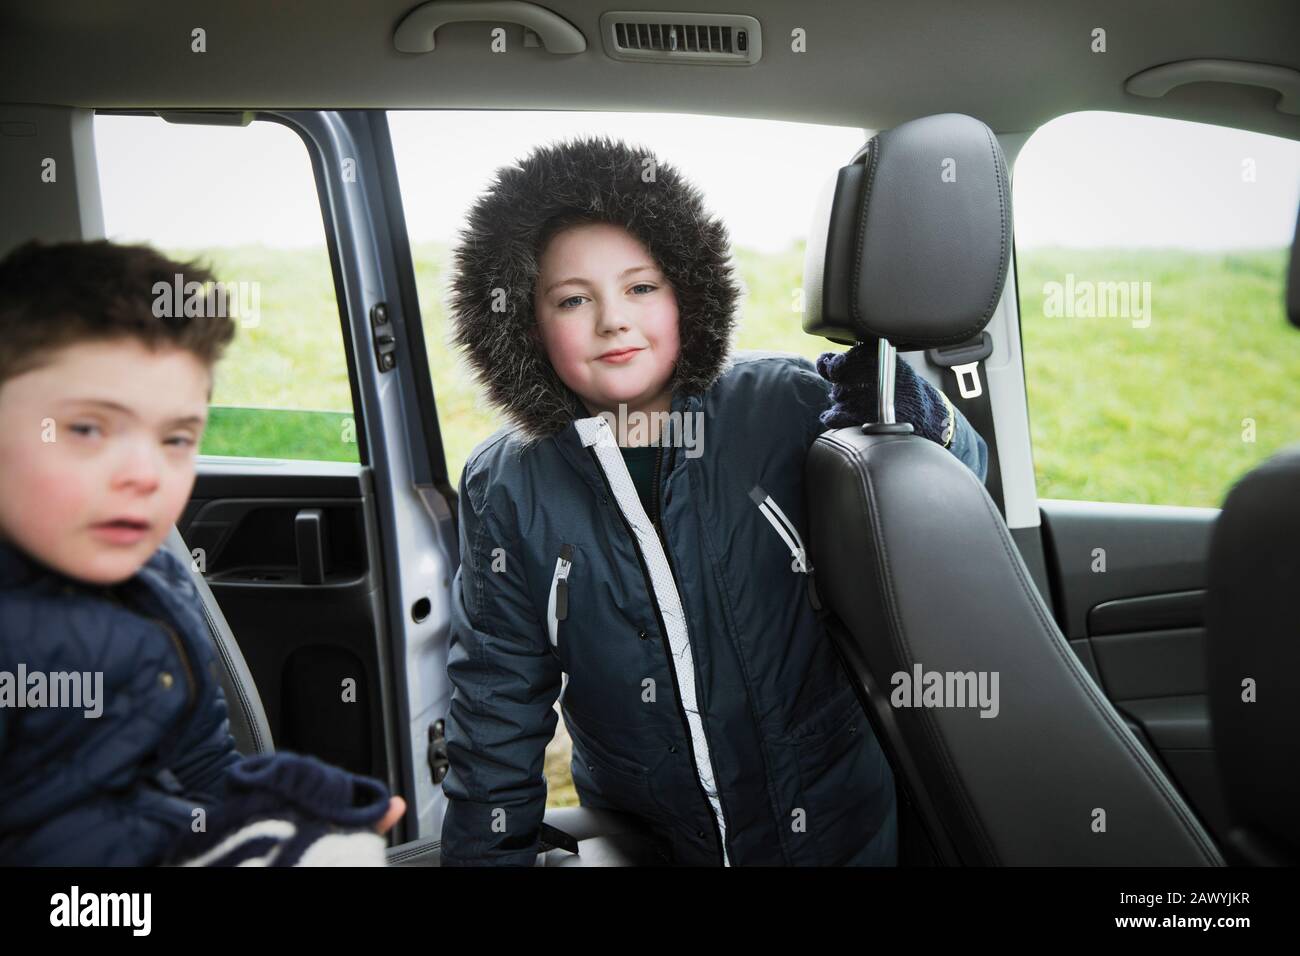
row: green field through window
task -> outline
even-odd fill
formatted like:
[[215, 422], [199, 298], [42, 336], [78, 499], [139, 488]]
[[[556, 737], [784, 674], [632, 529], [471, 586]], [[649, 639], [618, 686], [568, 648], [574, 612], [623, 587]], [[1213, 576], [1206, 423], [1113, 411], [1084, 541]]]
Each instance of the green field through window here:
[[[1300, 379], [1300, 336], [1283, 318], [1286, 250], [1204, 253], [1184, 251], [1045, 249], [1019, 252], [1018, 292], [1037, 488], [1039, 497], [1218, 507], [1234, 480], [1284, 445], [1300, 440], [1300, 409], [1293, 390]], [[356, 462], [360, 457], [349, 413], [215, 404], [201, 450], [202, 454]], [[496, 412], [484, 404], [462, 361], [447, 346], [448, 331], [437, 294], [445, 277], [446, 246], [428, 242], [414, 247], [428, 352], [451, 480], [456, 483], [471, 448], [502, 424]], [[810, 357], [843, 347], [803, 334], [793, 303], [802, 281], [803, 249], [800, 242], [784, 252], [767, 254], [737, 247], [736, 261], [745, 289], [736, 348], [787, 350]], [[313, 348], [301, 329], [319, 321], [316, 308], [299, 314], [292, 307], [260, 328], [217, 368], [218, 388], [228, 395], [274, 390], [274, 400], [305, 404], [322, 396], [320, 384], [309, 373]], [[1150, 282], [1151, 322], [1144, 328], [1123, 317], [1097, 318], [1052, 316], [1046, 302], [1048, 283], [1063, 283], [1070, 274], [1075, 282]], [[286, 268], [277, 293], [287, 302], [312, 302], [324, 294], [305, 287], [325, 278]], [[293, 353], [296, 375], [276, 377], [263, 370], [270, 357]], [[332, 404], [347, 401], [345, 373], [324, 397]], [[330, 350], [330, 365], [342, 363]]]
[[222, 406], [214, 406], [209, 409], [209, 419], [199, 454], [229, 456], [351, 462], [360, 462], [353, 416], [349, 413]]
[[[1045, 248], [1018, 254], [1020, 319], [1038, 497], [1133, 503], [1219, 507], [1231, 485], [1249, 469], [1284, 446], [1300, 440], [1300, 407], [1295, 400], [1300, 374], [1300, 334], [1285, 321], [1284, 294], [1288, 250], [1205, 253], [1186, 251]], [[1064, 315], [1048, 301], [1053, 290], [1119, 282], [1149, 286], [1149, 307], [1144, 317]]]

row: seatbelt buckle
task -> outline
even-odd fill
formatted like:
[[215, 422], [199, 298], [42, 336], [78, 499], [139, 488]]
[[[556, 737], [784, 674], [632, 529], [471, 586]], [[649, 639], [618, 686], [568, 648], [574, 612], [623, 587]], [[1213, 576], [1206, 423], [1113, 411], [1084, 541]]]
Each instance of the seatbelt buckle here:
[[925, 350], [927, 357], [934, 365], [951, 368], [956, 378], [960, 396], [964, 399], [978, 398], [984, 393], [979, 371], [979, 363], [989, 357], [993, 350], [991, 334], [983, 330], [979, 335], [964, 343]]
[[956, 377], [959, 393], [964, 400], [979, 397], [983, 392], [982, 384], [978, 372], [979, 362], [973, 362], [951, 367]]

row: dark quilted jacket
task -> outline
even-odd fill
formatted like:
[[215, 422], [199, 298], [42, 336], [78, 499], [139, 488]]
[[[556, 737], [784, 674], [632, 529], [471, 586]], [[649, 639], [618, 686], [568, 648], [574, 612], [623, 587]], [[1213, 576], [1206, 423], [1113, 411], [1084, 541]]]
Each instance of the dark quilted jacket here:
[[[565, 430], [524, 450], [506, 427], [475, 448], [462, 474], [459, 503], [461, 564], [453, 583], [448, 673], [454, 686], [446, 732], [450, 770], [442, 784], [449, 801], [441, 832], [441, 865], [534, 866], [547, 796], [543, 754], [559, 719], [553, 706], [558, 698], [573, 745], [572, 776], [582, 806], [622, 810], [640, 816], [669, 848], [666, 858], [679, 865], [893, 865], [898, 851], [893, 774], [811, 600], [803, 541], [807, 526], [803, 465], [809, 447], [826, 426], [819, 418], [831, 401], [831, 386], [807, 358], [781, 353], [739, 353], [733, 366], [706, 392], [675, 392], [671, 410], [702, 427], [697, 456], [671, 441], [660, 452], [652, 483], [652, 515], [643, 508], [605, 418], [576, 416]], [[952, 454], [983, 478], [987, 455], [983, 441], [957, 409]]]
[[58, 573], [0, 540], [0, 677], [19, 673], [102, 672], [101, 715], [86, 717], [85, 708], [0, 706], [0, 865], [147, 865], [159, 862], [176, 835], [189, 828], [195, 807], [213, 805], [223, 793], [225, 769], [241, 759], [229, 730], [227, 710], [197, 592], [182, 561], [161, 547], [132, 578], [111, 588], [82, 583]]

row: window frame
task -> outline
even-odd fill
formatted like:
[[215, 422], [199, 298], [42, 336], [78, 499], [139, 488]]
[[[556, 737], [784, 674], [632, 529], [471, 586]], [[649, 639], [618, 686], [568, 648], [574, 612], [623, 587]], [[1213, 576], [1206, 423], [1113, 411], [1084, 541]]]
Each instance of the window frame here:
[[[171, 117], [192, 117], [191, 122], [197, 125], [246, 127], [256, 122], [272, 123], [288, 130], [299, 140], [309, 163], [328, 256], [348, 380], [351, 408], [357, 447], [357, 463], [363, 468], [369, 467], [371, 458], [361, 404], [355, 357], [347, 311], [343, 278], [332, 215], [325, 190], [319, 153], [301, 126], [287, 117], [271, 111], [162, 110], [116, 108], [94, 108], [93, 116], [133, 116], [151, 118], [165, 124], [184, 125]], [[328, 461], [314, 458], [292, 458], [234, 455], [210, 455], [196, 454], [196, 462], [265, 461]], [[270, 411], [312, 411], [305, 409], [280, 409], [267, 406]], [[230, 408], [255, 408], [259, 406], [213, 406], [210, 402], [209, 407]], [[96, 153], [97, 182], [101, 174]]]

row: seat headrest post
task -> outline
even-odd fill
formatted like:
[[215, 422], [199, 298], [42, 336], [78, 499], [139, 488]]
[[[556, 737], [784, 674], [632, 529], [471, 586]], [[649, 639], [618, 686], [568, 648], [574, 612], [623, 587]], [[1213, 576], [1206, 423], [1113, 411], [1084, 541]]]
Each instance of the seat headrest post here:
[[912, 434], [916, 431], [910, 422], [897, 422], [894, 402], [896, 387], [897, 349], [887, 339], [879, 338], [878, 343], [877, 389], [878, 395], [878, 421], [865, 423], [861, 427], [862, 432], [868, 434]]
[[878, 387], [879, 423], [891, 424], [896, 422], [894, 403], [895, 386], [896, 348], [882, 337], [878, 344], [878, 372], [877, 377]]

